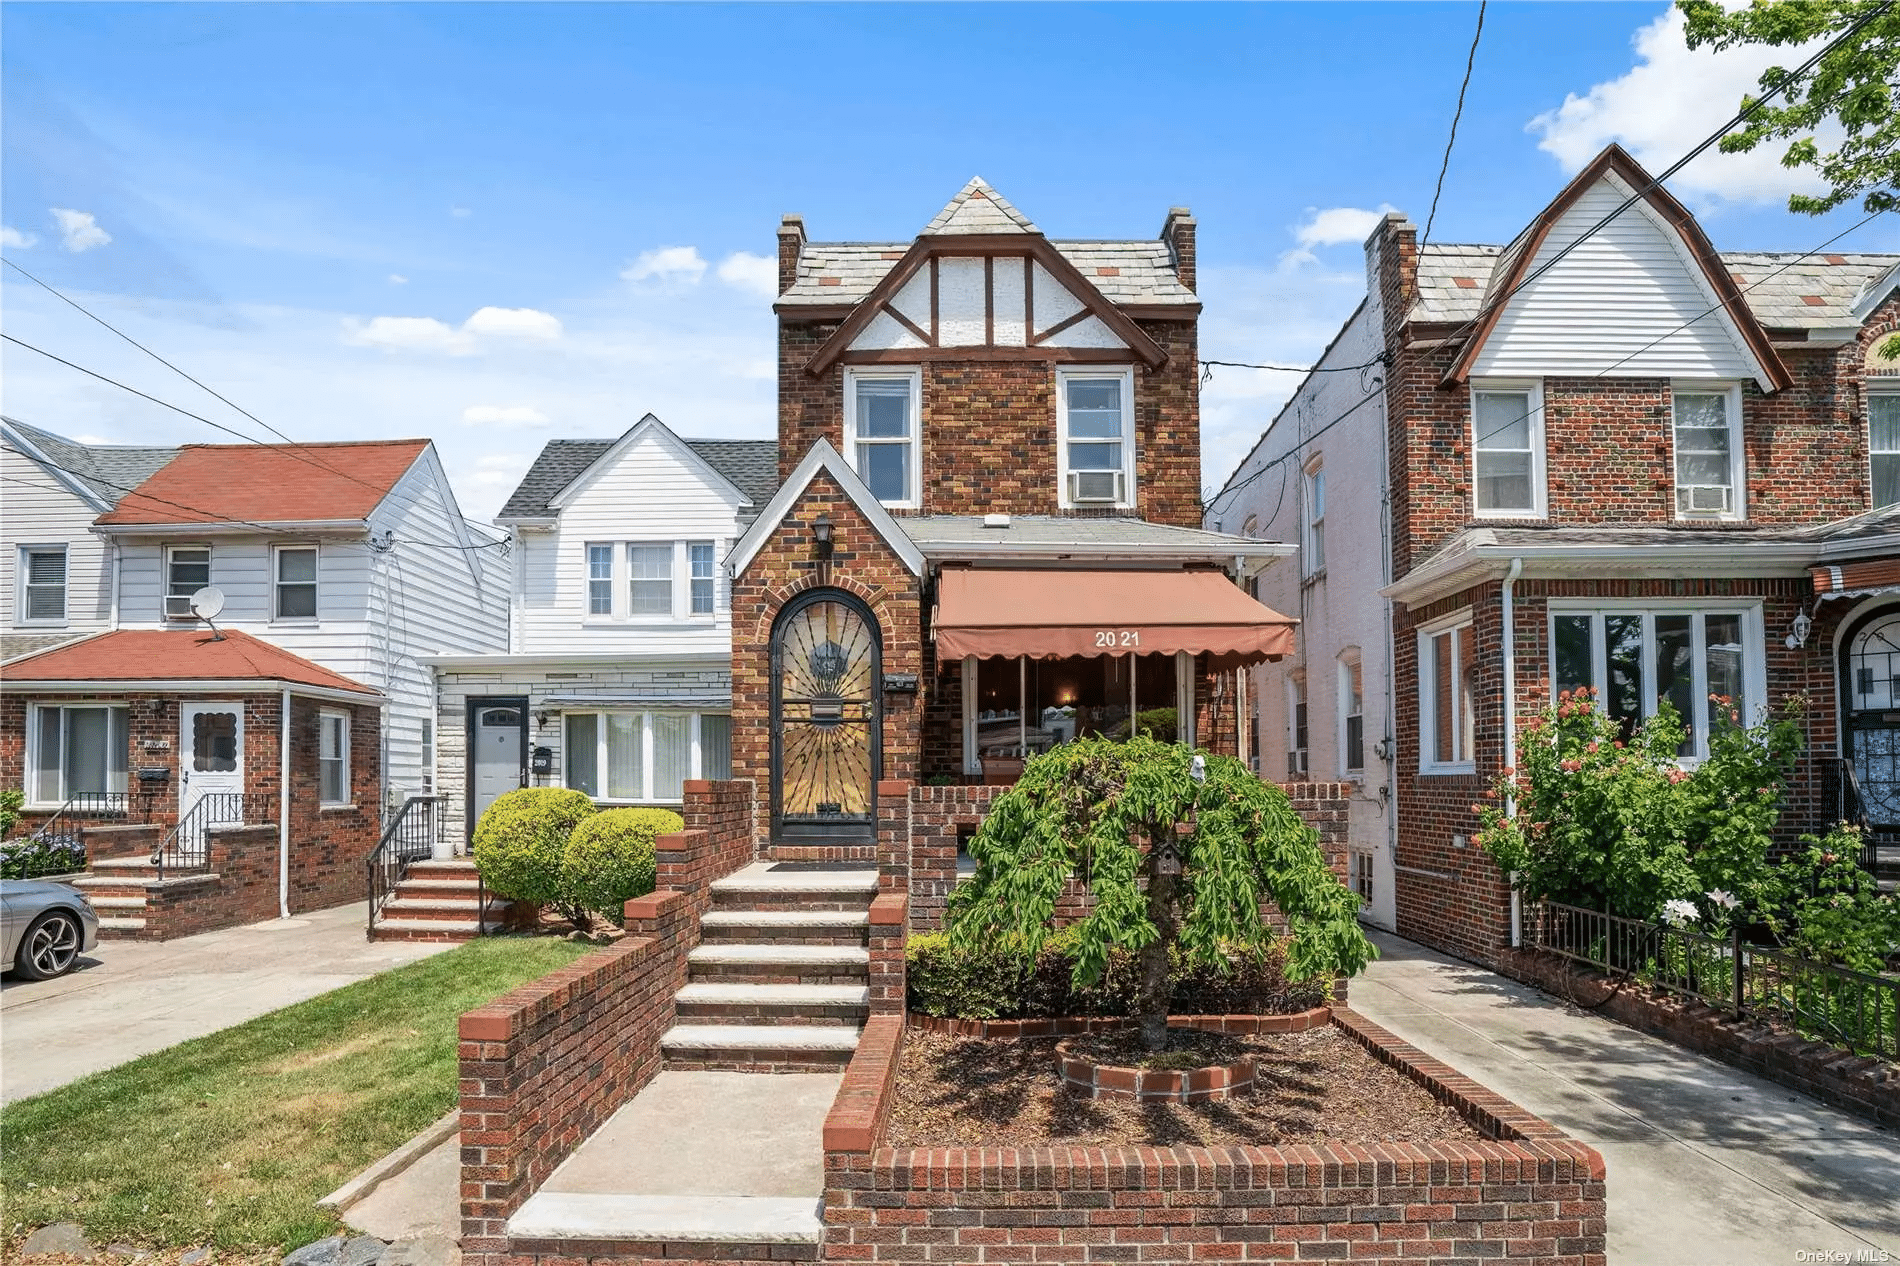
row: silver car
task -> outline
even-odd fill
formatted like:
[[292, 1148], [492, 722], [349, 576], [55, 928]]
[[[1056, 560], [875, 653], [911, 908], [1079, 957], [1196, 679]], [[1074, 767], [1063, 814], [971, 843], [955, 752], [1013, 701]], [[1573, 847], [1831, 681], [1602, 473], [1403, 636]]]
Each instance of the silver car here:
[[70, 971], [81, 953], [94, 949], [99, 939], [99, 919], [89, 900], [79, 890], [62, 883], [32, 880], [0, 880], [0, 968], [10, 967], [21, 977], [31, 980], [45, 980]]

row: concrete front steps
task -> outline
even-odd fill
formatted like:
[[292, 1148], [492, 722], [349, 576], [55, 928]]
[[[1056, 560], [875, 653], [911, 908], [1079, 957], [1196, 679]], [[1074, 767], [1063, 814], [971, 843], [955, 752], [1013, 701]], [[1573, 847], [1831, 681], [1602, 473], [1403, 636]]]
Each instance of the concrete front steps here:
[[745, 1259], [780, 1261], [819, 1261], [824, 1241], [822, 1199], [717, 1195], [628, 1195], [542, 1192], [530, 1198], [508, 1223], [511, 1246], [518, 1255], [571, 1256], [575, 1240], [585, 1240], [587, 1258], [727, 1260], [743, 1252]]
[[390, 899], [384, 904], [370, 931], [370, 940], [383, 941], [461, 942], [504, 930], [513, 917], [513, 903], [489, 894], [485, 911], [482, 905], [482, 890], [472, 858], [429, 859], [412, 863]]
[[147, 925], [147, 891], [157, 886], [183, 885], [198, 886], [208, 881], [203, 873], [180, 875], [168, 870], [161, 880], [159, 867], [147, 854], [127, 857], [98, 859], [92, 863], [88, 874], [69, 882], [90, 900], [99, 917], [101, 939], [143, 939]]
[[677, 1023], [662, 1038], [664, 1065], [667, 1069], [764, 1073], [841, 1071], [851, 1058], [869, 1007], [869, 907], [878, 887], [877, 871], [854, 867], [759, 862], [712, 884], [713, 907], [701, 919], [701, 942], [688, 956], [688, 983], [676, 996]]

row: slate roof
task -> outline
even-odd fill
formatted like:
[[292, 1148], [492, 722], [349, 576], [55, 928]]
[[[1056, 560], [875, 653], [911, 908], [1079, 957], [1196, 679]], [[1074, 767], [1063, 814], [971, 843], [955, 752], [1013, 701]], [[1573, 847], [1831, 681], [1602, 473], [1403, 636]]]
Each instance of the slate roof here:
[[96, 522], [104, 527], [234, 522], [269, 523], [361, 520], [367, 518], [429, 447], [427, 439], [280, 445], [244, 444], [183, 446], [176, 457], [139, 484]]
[[[1169, 247], [1161, 241], [1131, 241], [1051, 241], [1051, 245], [1081, 272], [1106, 298], [1117, 304], [1166, 305], [1195, 305], [1201, 299], [1178, 281]], [[909, 248], [910, 242], [829, 243], [807, 242], [801, 254], [797, 279], [775, 302], [786, 307], [849, 305], [863, 300]]]
[[80, 639], [7, 663], [5, 676], [15, 688], [30, 688], [34, 682], [62, 682], [271, 680], [357, 693], [371, 699], [380, 697], [381, 692], [246, 633], [229, 628], [216, 638], [210, 630], [196, 628], [176, 630], [120, 630]]
[[[619, 441], [615, 439], [557, 439], [548, 441], [497, 516], [497, 521], [550, 517], [549, 502]], [[743, 522], [762, 507], [778, 487], [777, 444], [774, 440], [687, 439], [683, 441], [752, 500], [751, 511], [741, 516]]]
[[1011, 515], [1007, 527], [987, 527], [983, 516], [917, 515], [898, 519], [905, 533], [929, 556], [952, 554], [959, 548], [992, 549], [1022, 548], [1040, 550], [1066, 546], [1081, 552], [1106, 551], [1122, 548], [1137, 551], [1177, 551], [1184, 554], [1203, 554], [1211, 558], [1231, 558], [1237, 554], [1285, 553], [1290, 547], [1222, 533], [1151, 522], [1131, 517], [1091, 517]]
[[17, 430], [52, 463], [77, 478], [109, 505], [114, 504], [127, 492], [145, 481], [180, 453], [178, 447], [98, 445], [83, 444], [7, 417], [6, 423]]
[[[1867, 288], [1900, 261], [1900, 255], [1888, 253], [1831, 253], [1804, 256], [1793, 252], [1721, 252], [1719, 257], [1744, 291], [1744, 297], [1764, 327], [1787, 329], [1847, 328], [1861, 324], [1853, 309]], [[1494, 266], [1505, 247], [1467, 244], [1427, 244], [1419, 254], [1418, 294], [1409, 319], [1424, 322], [1465, 321], [1477, 316]]]
[[973, 177], [922, 230], [923, 235], [946, 235], [1012, 233], [1041, 233], [1038, 228], [980, 177]]

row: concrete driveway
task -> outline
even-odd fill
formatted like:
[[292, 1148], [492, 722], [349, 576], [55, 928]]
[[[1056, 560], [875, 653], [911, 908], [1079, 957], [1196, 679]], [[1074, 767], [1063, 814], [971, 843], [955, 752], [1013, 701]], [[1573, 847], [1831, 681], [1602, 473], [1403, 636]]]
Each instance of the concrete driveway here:
[[8, 975], [0, 985], [0, 1103], [37, 1094], [174, 1044], [215, 1031], [449, 948], [446, 944], [368, 943], [364, 933], [365, 906], [360, 902], [334, 909], [158, 943], [104, 941], [66, 977], [31, 983]]
[[1605, 1155], [1608, 1175], [1608, 1260], [1616, 1266], [1717, 1263], [1727, 1266], [1789, 1266], [1800, 1261], [1900, 1261], [1900, 1137], [1799, 1094], [1551, 998], [1536, 990], [1393, 936], [1374, 934], [1384, 957], [1350, 986], [1350, 1004], [1355, 1010], [1590, 1144]]

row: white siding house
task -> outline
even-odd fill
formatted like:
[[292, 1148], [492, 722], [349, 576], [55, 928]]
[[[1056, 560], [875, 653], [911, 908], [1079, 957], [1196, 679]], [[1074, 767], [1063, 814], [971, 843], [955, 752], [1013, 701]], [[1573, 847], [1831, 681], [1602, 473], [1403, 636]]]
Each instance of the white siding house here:
[[444, 814], [451, 838], [464, 839], [495, 794], [528, 784], [576, 787], [608, 804], [677, 804], [686, 778], [725, 778], [729, 767], [731, 614], [725, 555], [776, 486], [776, 445], [770, 441], [684, 440], [649, 413], [617, 440], [554, 440], [546, 446], [496, 520], [511, 536], [512, 613], [506, 654], [433, 656]]

